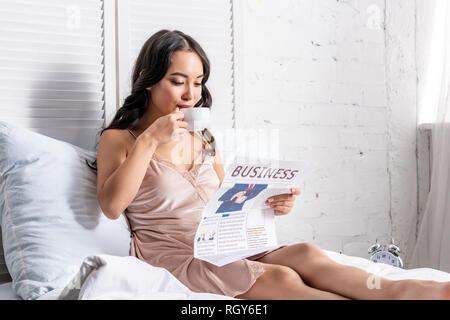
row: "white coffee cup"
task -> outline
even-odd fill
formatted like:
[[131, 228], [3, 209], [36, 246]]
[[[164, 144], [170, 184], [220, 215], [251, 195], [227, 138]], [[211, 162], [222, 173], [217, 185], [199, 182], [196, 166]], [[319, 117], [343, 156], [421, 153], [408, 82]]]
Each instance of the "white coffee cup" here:
[[196, 108], [193, 107], [189, 108], [181, 108], [180, 111], [185, 115], [183, 120], [189, 124], [188, 131], [199, 131], [203, 130], [209, 126], [210, 109], [205, 107], [198, 107]]

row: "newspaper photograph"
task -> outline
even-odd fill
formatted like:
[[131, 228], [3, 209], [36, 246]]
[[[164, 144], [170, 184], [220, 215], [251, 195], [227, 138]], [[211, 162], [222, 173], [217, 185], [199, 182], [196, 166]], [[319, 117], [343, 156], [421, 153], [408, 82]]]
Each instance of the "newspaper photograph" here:
[[211, 263], [220, 266], [278, 247], [274, 217], [274, 209], [264, 204], [267, 198], [276, 195], [290, 193], [290, 188], [299, 188], [300, 184], [304, 178], [313, 168], [312, 164], [303, 162], [260, 159], [252, 160], [243, 160], [237, 159], [226, 169], [225, 176], [221, 186], [208, 202], [203, 211], [202, 216], [194, 241], [194, 257]]

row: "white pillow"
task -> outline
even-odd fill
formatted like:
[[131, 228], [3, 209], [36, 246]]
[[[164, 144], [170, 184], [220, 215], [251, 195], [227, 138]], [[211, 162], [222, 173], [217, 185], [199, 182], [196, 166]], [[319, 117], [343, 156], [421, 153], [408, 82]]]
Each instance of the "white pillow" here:
[[128, 256], [130, 247], [130, 229], [124, 214], [118, 220], [111, 220], [104, 216], [98, 204], [96, 193], [96, 172], [89, 168], [85, 160], [92, 161], [96, 158], [95, 152], [85, 150], [68, 143], [54, 139], [8, 123], [0, 120], [0, 198], [0, 219], [6, 264], [13, 280], [13, 288], [22, 299], [35, 299], [51, 290], [64, 287], [77, 271], [85, 257], [97, 254], [107, 254], [121, 256]]

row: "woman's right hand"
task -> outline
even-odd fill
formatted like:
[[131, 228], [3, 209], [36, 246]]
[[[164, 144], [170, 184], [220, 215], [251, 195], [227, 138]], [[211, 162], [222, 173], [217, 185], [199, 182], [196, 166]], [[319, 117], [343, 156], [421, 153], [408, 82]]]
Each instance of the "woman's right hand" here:
[[147, 139], [145, 138], [152, 137], [159, 144], [165, 144], [173, 141], [177, 141], [183, 133], [187, 131], [188, 126], [187, 122], [183, 121], [184, 115], [177, 106], [175, 111], [164, 116], [162, 116], [155, 120], [138, 138]]

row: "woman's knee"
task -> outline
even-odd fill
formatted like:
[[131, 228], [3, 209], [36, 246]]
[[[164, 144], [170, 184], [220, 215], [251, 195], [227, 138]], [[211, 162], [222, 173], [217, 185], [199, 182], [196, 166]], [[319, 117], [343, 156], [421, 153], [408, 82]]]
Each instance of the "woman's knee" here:
[[318, 246], [312, 243], [308, 242], [304, 242], [302, 243], [298, 243], [294, 245], [293, 245], [300, 255], [305, 258], [308, 257], [313, 258], [325, 255], [324, 251]]
[[298, 283], [303, 283], [303, 282], [299, 274], [293, 269], [287, 266], [279, 265], [274, 265], [267, 269], [263, 275], [266, 281], [276, 284], [278, 284], [283, 286], [287, 284]]
[[236, 296], [236, 298], [243, 299], [282, 299], [288, 292], [292, 292], [292, 290], [297, 290], [306, 286], [297, 272], [291, 268], [283, 265], [264, 264], [265, 271], [256, 281], [250, 290], [243, 294]]

